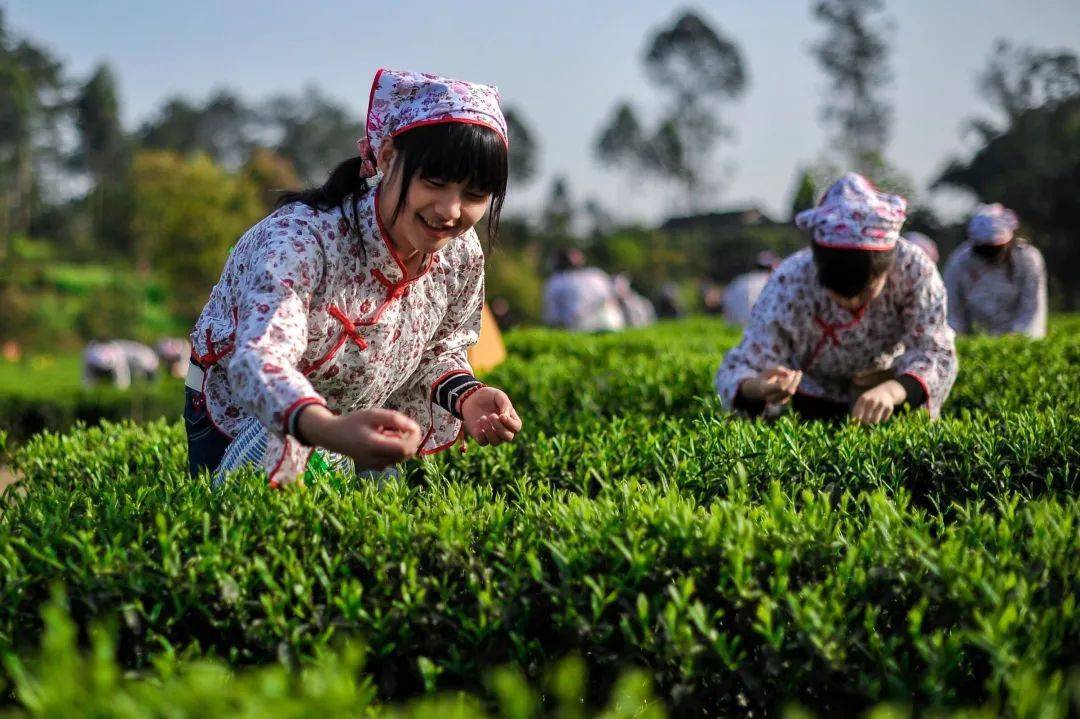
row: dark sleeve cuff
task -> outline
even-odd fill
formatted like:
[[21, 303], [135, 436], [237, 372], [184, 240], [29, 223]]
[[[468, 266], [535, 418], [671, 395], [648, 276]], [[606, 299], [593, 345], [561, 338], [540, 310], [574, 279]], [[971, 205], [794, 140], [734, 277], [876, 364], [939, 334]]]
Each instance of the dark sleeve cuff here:
[[458, 401], [466, 394], [473, 390], [484, 385], [473, 376], [465, 372], [460, 372], [447, 377], [433, 387], [431, 398], [433, 402], [451, 414], [458, 419], [463, 419], [457, 408]]
[[736, 392], [732, 405], [734, 409], [745, 413], [751, 416], [757, 416], [764, 413], [767, 403], [763, 400], [750, 400], [743, 395], [740, 382], [740, 385]]
[[303, 437], [299, 430], [298, 424], [299, 418], [303, 411], [315, 404], [325, 406], [322, 402], [312, 399], [296, 406], [288, 415], [286, 427], [286, 432], [305, 446], [311, 447], [313, 444]]
[[927, 401], [928, 397], [922, 383], [912, 375], [908, 374], [904, 374], [897, 378], [897, 380], [905, 390], [907, 396], [904, 404], [914, 408], [922, 407]]

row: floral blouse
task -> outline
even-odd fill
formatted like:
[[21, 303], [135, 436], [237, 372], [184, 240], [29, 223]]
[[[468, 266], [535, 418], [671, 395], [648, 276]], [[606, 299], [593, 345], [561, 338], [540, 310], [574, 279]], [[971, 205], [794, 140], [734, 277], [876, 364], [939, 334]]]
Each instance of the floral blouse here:
[[319, 211], [298, 202], [282, 207], [250, 229], [236, 245], [192, 333], [193, 353], [205, 370], [203, 389], [210, 418], [222, 433], [235, 438], [252, 416], [268, 430], [270, 438], [262, 462], [274, 487], [292, 482], [303, 472], [312, 450], [289, 433], [290, 420], [298, 408], [314, 402], [340, 414], [376, 406], [399, 410], [427, 429], [420, 452], [433, 453], [451, 445], [460, 432], [460, 420], [431, 401], [432, 390], [449, 376], [471, 372], [465, 352], [478, 338], [483, 300], [484, 257], [479, 240], [472, 229], [429, 257], [420, 274], [409, 277], [376, 214], [377, 190], [358, 199], [359, 237], [352, 231], [339, 210]]
[[949, 258], [944, 273], [949, 302], [948, 322], [959, 333], [982, 331], [992, 334], [1020, 333], [1033, 338], [1045, 337], [1047, 329], [1047, 279], [1044, 261], [1039, 250], [1025, 241], [1019, 240], [1009, 249], [1010, 257], [1002, 264], [992, 264], [974, 253], [970, 242], [964, 243]]
[[921, 250], [903, 239], [896, 244], [896, 256], [881, 294], [862, 308], [851, 312], [831, 299], [819, 282], [809, 247], [789, 257], [773, 272], [753, 309], [741, 343], [725, 355], [716, 377], [716, 388], [725, 406], [734, 407], [741, 382], [769, 368], [781, 365], [804, 372], [798, 394], [850, 406], [862, 391], [851, 384], [854, 374], [865, 371], [889, 371], [896, 379], [908, 374], [922, 386], [930, 415], [937, 418], [956, 378], [958, 366], [953, 332], [946, 322], [946, 298], [944, 286], [935, 266]]

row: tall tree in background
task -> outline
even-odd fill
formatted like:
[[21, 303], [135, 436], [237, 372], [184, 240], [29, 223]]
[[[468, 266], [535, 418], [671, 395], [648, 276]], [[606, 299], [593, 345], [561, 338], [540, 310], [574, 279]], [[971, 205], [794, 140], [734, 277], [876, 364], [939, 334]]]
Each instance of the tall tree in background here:
[[128, 162], [129, 140], [122, 126], [120, 115], [120, 107], [114, 75], [107, 65], [100, 65], [80, 88], [74, 103], [74, 120], [78, 135], [78, 146], [76, 152], [76, 162], [86, 169], [97, 184], [126, 171]]
[[537, 154], [537, 142], [533, 133], [526, 123], [521, 112], [515, 108], [508, 108], [505, 113], [509, 138], [509, 153], [510, 179], [521, 184], [526, 184], [535, 177], [538, 169]]
[[139, 132], [142, 147], [147, 149], [170, 150], [181, 154], [206, 153], [216, 162], [234, 171], [248, 160], [251, 152], [258, 144], [258, 137], [262, 131], [260, 115], [230, 90], [222, 90], [213, 95], [202, 105], [193, 104], [182, 98], [173, 98], [167, 101], [156, 118], [144, 124]]
[[1051, 288], [1069, 310], [1080, 308], [1080, 283], [1072, 269], [1080, 265], [1080, 69], [1076, 55], [1067, 51], [1013, 50], [1007, 43], [999, 42], [980, 84], [991, 101], [1007, 120], [1004, 128], [984, 119], [976, 124], [983, 134], [983, 146], [967, 161], [953, 160], [936, 183], [970, 190], [983, 202], [1000, 202], [1017, 211], [1024, 226], [1036, 233], [1034, 239], [1044, 251], [1052, 281]]
[[277, 153], [291, 162], [302, 180], [309, 185], [321, 184], [337, 164], [356, 154], [355, 143], [363, 131], [361, 116], [328, 96], [315, 86], [309, 86], [300, 95], [282, 95], [271, 100], [263, 110], [264, 121], [278, 137], [272, 147]]
[[891, 107], [881, 96], [881, 91], [891, 80], [888, 59], [887, 27], [874, 18], [884, 8], [883, 0], [821, 0], [814, 5], [813, 14], [826, 28], [826, 37], [812, 48], [812, 53], [829, 79], [829, 90], [822, 114], [825, 121], [833, 128], [833, 143], [843, 154], [848, 166], [870, 176], [879, 175], [885, 165], [884, 152], [891, 130]]
[[25, 232], [29, 225], [40, 188], [38, 180], [43, 169], [60, 163], [62, 152], [61, 124], [68, 107], [61, 64], [46, 50], [27, 40], [14, 37], [7, 26], [3, 11], [0, 7], [0, 194], [0, 260], [10, 255], [10, 241], [13, 234]]
[[687, 10], [669, 27], [658, 31], [650, 40], [644, 59], [645, 70], [657, 88], [668, 97], [655, 131], [645, 129], [632, 105], [624, 101], [616, 106], [609, 121], [599, 132], [594, 151], [603, 163], [675, 182], [685, 190], [684, 204], [689, 208], [700, 208], [711, 204], [709, 195], [715, 180], [710, 170], [716, 145], [730, 130], [719, 120], [722, 103], [739, 96], [747, 85], [747, 76], [741, 53], [737, 45], [714, 29], [698, 14]]
[[553, 238], [566, 239], [571, 236], [575, 215], [575, 211], [568, 182], [563, 176], [554, 177], [542, 214], [541, 227], [543, 233]]
[[1002, 132], [1028, 110], [1040, 107], [1056, 105], [1080, 94], [1080, 68], [1076, 54], [1063, 50], [1048, 50], [1014, 47], [1007, 39], [997, 39], [988, 66], [980, 78], [979, 84], [984, 93], [1005, 118], [1006, 128], [990, 120], [975, 120], [975, 126], [987, 140]]
[[73, 167], [85, 171], [93, 183], [85, 198], [84, 206], [88, 216], [92, 239], [97, 246], [130, 257], [134, 244], [131, 226], [133, 207], [130, 181], [131, 139], [122, 126], [118, 93], [115, 78], [108, 65], [100, 65], [79, 89], [73, 104], [73, 117], [77, 135], [77, 145], [70, 162]]
[[800, 173], [792, 199], [791, 214], [792, 220], [801, 211], [812, 208], [816, 205], [816, 192], [813, 173], [809, 170], [803, 170]]

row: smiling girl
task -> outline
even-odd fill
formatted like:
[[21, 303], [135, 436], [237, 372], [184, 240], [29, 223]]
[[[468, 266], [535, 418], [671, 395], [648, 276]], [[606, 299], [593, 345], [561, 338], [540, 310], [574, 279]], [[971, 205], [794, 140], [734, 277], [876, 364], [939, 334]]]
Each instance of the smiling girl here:
[[463, 430], [481, 445], [511, 441], [522, 425], [506, 393], [475, 380], [465, 354], [478, 337], [483, 300], [484, 256], [474, 228], [487, 211], [489, 235], [496, 233], [508, 175], [507, 131], [496, 88], [424, 74], [379, 70], [374, 79], [360, 155], [337, 166], [324, 186], [284, 196], [275, 212], [250, 229], [236, 245], [192, 333], [193, 355], [187, 382], [185, 416], [192, 472], [219, 469], [228, 449], [231, 464], [252, 463], [263, 466], [273, 487], [291, 483], [301, 476], [315, 446], [352, 459], [359, 469], [379, 469], [450, 446]]

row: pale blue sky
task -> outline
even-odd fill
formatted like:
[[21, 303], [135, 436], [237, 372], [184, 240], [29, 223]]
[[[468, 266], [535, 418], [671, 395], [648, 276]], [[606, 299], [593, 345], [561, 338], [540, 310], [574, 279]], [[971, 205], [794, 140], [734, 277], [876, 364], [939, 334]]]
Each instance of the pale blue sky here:
[[[511, 197], [512, 208], [534, 208], [555, 174], [567, 175], [575, 197], [595, 196], [621, 219], [662, 217], [669, 202], [658, 189], [642, 188], [599, 166], [592, 154], [592, 142], [617, 99], [628, 98], [645, 107], [659, 97], [646, 81], [640, 59], [648, 34], [688, 4], [668, 1], [566, 0], [511, 2], [429, 0], [261, 2], [247, 0], [164, 3], [129, 0], [16, 0], [3, 4], [13, 28], [50, 46], [77, 76], [104, 60], [110, 63], [119, 76], [125, 120], [131, 127], [151, 114], [165, 97], [179, 93], [201, 101], [213, 88], [230, 87], [251, 100], [315, 83], [356, 110], [358, 133], [372, 74], [380, 66], [429, 71], [499, 85], [506, 103], [521, 109], [541, 143], [541, 178]], [[1018, 43], [1080, 51], [1080, 0], [889, 0], [887, 13], [895, 22], [892, 68], [895, 79], [887, 94], [897, 110], [888, 156], [924, 189], [951, 155], [971, 151], [961, 134], [968, 117], [989, 112], [976, 90], [975, 77], [985, 66], [996, 37], [1005, 36]], [[728, 107], [725, 117], [736, 133], [718, 154], [718, 167], [731, 170], [725, 189], [708, 201], [718, 206], [757, 204], [780, 217], [786, 214], [796, 169], [821, 155], [828, 143], [819, 115], [825, 80], [807, 51], [823, 32], [810, 16], [811, 0], [721, 0], [689, 4], [740, 45], [751, 76], [748, 93]], [[966, 199], [940, 194], [934, 204], [951, 213], [966, 207]]]

